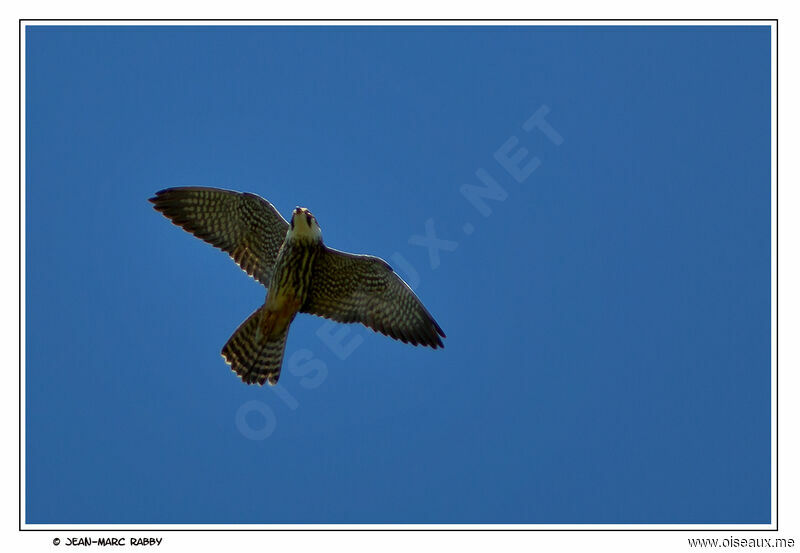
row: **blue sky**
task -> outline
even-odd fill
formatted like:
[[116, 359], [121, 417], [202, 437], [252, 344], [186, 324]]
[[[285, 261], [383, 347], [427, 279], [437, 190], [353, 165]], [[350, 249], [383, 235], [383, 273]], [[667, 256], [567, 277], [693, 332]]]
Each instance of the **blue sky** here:
[[[770, 523], [770, 28], [726, 27], [364, 27], [314, 28], [28, 27], [26, 31], [26, 522], [34, 523]], [[297, 204], [314, 211], [329, 247], [384, 257], [410, 283], [447, 334], [444, 349], [412, 348], [356, 325], [333, 325], [303, 314], [292, 325], [279, 387], [247, 387], [229, 369], [218, 353], [230, 334], [264, 300], [265, 290], [220, 252], [169, 223], [146, 200], [160, 188], [189, 184], [257, 192], [287, 217]], [[463, 185], [482, 186], [478, 171], [496, 181], [495, 199], [468, 202]], [[449, 245], [432, 256], [418, 238], [432, 232]], [[560, 138], [523, 126], [538, 111]], [[516, 178], [506, 167], [525, 165], [538, 162]]]

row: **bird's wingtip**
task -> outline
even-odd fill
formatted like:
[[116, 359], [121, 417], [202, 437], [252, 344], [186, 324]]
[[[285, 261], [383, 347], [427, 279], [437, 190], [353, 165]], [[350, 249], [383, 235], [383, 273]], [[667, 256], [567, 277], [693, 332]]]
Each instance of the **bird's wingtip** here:
[[156, 191], [152, 197], [148, 198], [148, 201], [154, 204], [161, 200], [161, 196], [162, 196], [167, 193], [170, 189], [167, 188]]

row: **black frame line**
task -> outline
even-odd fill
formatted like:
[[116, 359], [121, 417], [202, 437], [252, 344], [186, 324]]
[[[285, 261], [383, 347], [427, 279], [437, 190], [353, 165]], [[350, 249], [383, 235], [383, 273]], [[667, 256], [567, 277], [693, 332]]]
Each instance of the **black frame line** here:
[[[312, 19], [254, 19], [250, 18], [202, 19], [134, 19], [71, 18], [67, 19], [20, 19], [18, 31], [18, 117], [19, 175], [18, 182], [19, 242], [18, 246], [19, 280], [18, 286], [19, 304], [18, 318], [19, 340], [18, 348], [19, 360], [19, 410], [18, 449], [19, 459], [18, 532], [129, 532], [134, 533], [199, 532], [732, 532], [778, 532], [779, 528], [779, 291], [779, 78], [779, 18], [723, 18], [719, 19], [665, 18], [651, 19], [629, 18], [575, 19], [523, 19], [517, 18], [471, 19]], [[251, 22], [262, 23], [264, 27], [273, 22], [448, 22], [509, 22], [510, 27], [512, 22], [532, 23], [541, 22], [774, 22], [775, 34], [775, 204], [775, 297], [775, 337], [776, 372], [775, 423], [776, 442], [775, 461], [775, 528], [738, 529], [732, 528], [584, 528], [338, 528], [124, 528], [23, 528], [22, 517], [22, 451], [21, 447], [22, 431], [22, 327], [21, 323], [22, 303], [22, 246], [22, 127], [22, 32], [27, 22], [73, 22], [77, 21], [118, 23], [123, 22]]]

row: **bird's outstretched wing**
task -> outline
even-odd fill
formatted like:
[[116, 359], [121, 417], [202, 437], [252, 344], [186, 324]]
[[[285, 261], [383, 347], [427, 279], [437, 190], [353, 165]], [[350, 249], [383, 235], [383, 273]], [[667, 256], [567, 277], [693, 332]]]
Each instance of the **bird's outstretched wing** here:
[[308, 298], [300, 311], [346, 323], [359, 322], [390, 337], [415, 345], [429, 346], [433, 348], [444, 347], [441, 339], [445, 334], [414, 293], [386, 262], [377, 257], [351, 254], [325, 247], [315, 260]]
[[266, 286], [270, 283], [276, 258], [289, 226], [287, 222], [270, 203], [257, 195], [221, 189], [200, 187], [178, 187], [161, 190], [150, 199], [155, 208], [177, 225], [201, 239], [226, 252], [247, 273]]

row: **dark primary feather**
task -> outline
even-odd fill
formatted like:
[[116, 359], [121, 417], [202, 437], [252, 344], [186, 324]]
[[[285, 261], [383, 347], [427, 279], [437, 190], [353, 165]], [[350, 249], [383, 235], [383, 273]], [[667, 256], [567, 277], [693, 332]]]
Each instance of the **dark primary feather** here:
[[414, 293], [386, 262], [377, 257], [351, 254], [325, 247], [315, 262], [308, 298], [300, 311], [346, 323], [359, 322], [390, 337], [415, 345], [429, 346], [433, 348], [444, 347], [441, 339], [445, 334]]
[[267, 287], [270, 283], [276, 258], [289, 226], [287, 222], [270, 203], [256, 195], [221, 189], [201, 187], [178, 187], [161, 190], [150, 200], [156, 209], [177, 225], [214, 246], [228, 253], [243, 270]]

